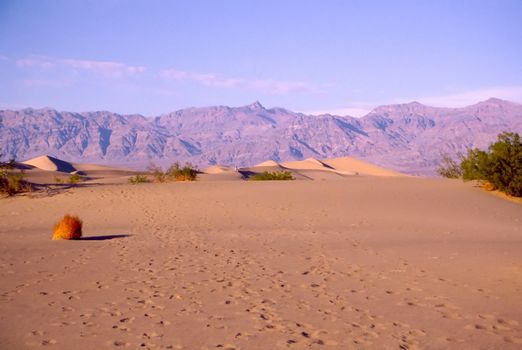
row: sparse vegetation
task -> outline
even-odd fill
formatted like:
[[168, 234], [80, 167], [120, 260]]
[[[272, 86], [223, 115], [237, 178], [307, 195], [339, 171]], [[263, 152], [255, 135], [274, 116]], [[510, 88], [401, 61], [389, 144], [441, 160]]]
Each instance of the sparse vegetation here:
[[149, 183], [150, 181], [147, 176], [138, 174], [137, 175], [129, 177], [128, 180], [128, 181], [130, 184], [134, 184]]
[[152, 164], [148, 168], [148, 170], [153, 177], [156, 182], [163, 183], [173, 181], [195, 181], [197, 177], [198, 172], [196, 168], [189, 163], [186, 163], [183, 167], [177, 162], [172, 165], [165, 171], [160, 167], [156, 165]]
[[64, 240], [80, 239], [82, 235], [82, 228], [83, 222], [79, 217], [67, 214], [60, 220], [56, 223], [54, 227], [52, 239], [55, 240], [66, 239]]
[[284, 180], [295, 180], [291, 172], [289, 171], [280, 171], [270, 172], [266, 171], [264, 172], [255, 174], [249, 177], [249, 180], [258, 181]]
[[490, 145], [487, 151], [476, 149], [470, 149], [465, 157], [461, 157], [461, 161], [458, 169], [453, 169], [455, 161], [443, 163], [441, 167], [444, 171], [438, 171], [442, 176], [449, 177], [454, 174], [456, 170], [460, 171], [460, 177], [465, 181], [476, 180], [482, 183], [483, 187], [489, 190], [497, 189], [509, 195], [517, 197], [522, 197], [522, 144], [520, 136], [516, 133], [505, 132], [498, 135], [497, 142]]
[[[443, 154], [442, 157], [440, 166], [436, 169], [437, 173], [443, 177], [455, 179], [462, 177], [462, 170], [459, 163], [453, 159], [447, 154]], [[458, 156], [462, 159], [462, 155]]]
[[167, 181], [167, 176], [166, 174], [161, 167], [151, 163], [147, 168], [148, 171], [154, 179], [155, 182], [163, 183]]
[[13, 196], [19, 193], [28, 192], [32, 190], [31, 186], [25, 179], [25, 175], [23, 172], [19, 172], [15, 173], [4, 170], [0, 170], [0, 193], [9, 196]]
[[182, 168], [179, 163], [176, 162], [168, 168], [166, 174], [169, 179], [177, 181], [195, 181], [197, 177], [197, 171], [190, 163], [186, 163]]
[[7, 162], [0, 162], [0, 194], [9, 196], [13, 196], [19, 193], [28, 192], [32, 190], [31, 186], [25, 179], [25, 175], [22, 169], [21, 171], [15, 171], [16, 165], [15, 160], [11, 160]]

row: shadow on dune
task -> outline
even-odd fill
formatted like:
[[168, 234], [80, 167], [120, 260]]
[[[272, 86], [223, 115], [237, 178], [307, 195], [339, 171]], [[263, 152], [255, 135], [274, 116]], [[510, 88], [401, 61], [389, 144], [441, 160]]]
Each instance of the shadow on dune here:
[[256, 174], [255, 172], [249, 170], [239, 169], [238, 171], [241, 175], [243, 178], [243, 179], [247, 180], [250, 176], [252, 176]]
[[109, 240], [123, 238], [133, 236], [129, 234], [116, 234], [114, 235], [103, 235], [95, 236], [81, 237], [80, 240], [91, 241], [96, 241]]

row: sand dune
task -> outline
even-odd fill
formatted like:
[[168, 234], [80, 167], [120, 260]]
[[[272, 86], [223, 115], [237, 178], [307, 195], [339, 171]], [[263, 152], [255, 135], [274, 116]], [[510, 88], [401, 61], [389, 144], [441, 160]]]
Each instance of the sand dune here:
[[230, 171], [235, 171], [234, 168], [226, 166], [220, 165], [214, 165], [205, 169], [203, 172], [207, 174], [219, 174]]
[[324, 159], [322, 162], [328, 166], [329, 166], [337, 171], [360, 174], [362, 175], [394, 177], [399, 176], [409, 176], [392, 170], [377, 166], [367, 162], [363, 161], [350, 157], [343, 157], [341, 158]]
[[301, 161], [278, 163], [272, 160], [265, 161], [251, 168], [245, 168], [253, 172], [258, 172], [267, 171], [271, 172], [288, 171], [293, 175], [294, 179], [299, 180], [321, 180], [339, 178], [338, 174], [331, 174], [335, 171], [318, 160], [313, 158], [308, 158], [308, 159]]
[[256, 173], [268, 171], [269, 172], [277, 172], [289, 170], [287, 168], [283, 166], [279, 163], [272, 160], [268, 160], [251, 167], [249, 167], [241, 168], [242, 171], [252, 172]]
[[21, 163], [33, 166], [41, 170], [48, 171], [55, 171], [60, 172], [71, 173], [77, 170], [71, 163], [46, 155], [43, 155], [23, 162]]
[[338, 170], [329, 165], [324, 162], [314, 158], [309, 158], [301, 161], [297, 161], [285, 162], [282, 164], [289, 169], [295, 172], [296, 171], [305, 176], [309, 179], [314, 180], [326, 180], [339, 179], [344, 176], [351, 175], [355, 175], [358, 173], [344, 170]]
[[261, 163], [255, 165], [254, 167], [282, 167], [281, 164], [272, 160], [268, 160]]
[[310, 158], [300, 161], [292, 161], [280, 163], [270, 160], [258, 164], [252, 167], [241, 168], [243, 172], [259, 173], [265, 171], [273, 172], [282, 171], [290, 171], [296, 180], [339, 180], [347, 176], [357, 175], [376, 176], [394, 177], [399, 176], [408, 176], [403, 174], [352, 158], [348, 157], [340, 158], [320, 160], [314, 158]]
[[291, 169], [304, 170], [316, 170], [329, 171], [334, 170], [329, 166], [325, 164], [321, 161], [317, 159], [313, 158], [307, 158], [307, 159], [300, 161], [295, 161], [285, 162], [281, 164], [286, 167]]
[[295, 180], [313, 180], [313, 178], [304, 174], [300, 171], [295, 170], [293, 169], [289, 169], [281, 164], [276, 162], [272, 160], [269, 160], [264, 162], [260, 163], [253, 167], [242, 168], [239, 170], [243, 173], [245, 178], [248, 178], [251, 174], [255, 173], [272, 172], [290, 172]]
[[[0, 200], [0, 349], [102, 349], [106, 348], [149, 349], [518, 349], [522, 346], [522, 274], [521, 207], [459, 181], [391, 177], [351, 176], [339, 181], [252, 182], [239, 181], [77, 187], [52, 196]], [[67, 211], [83, 218], [85, 241], [51, 241], [52, 224]]]
[[290, 169], [305, 170], [328, 171], [337, 173], [340, 175], [356, 175], [379, 176], [408, 176], [398, 172], [374, 165], [370, 163], [359, 160], [349, 157], [344, 157], [338, 158], [320, 160], [313, 158], [309, 158], [302, 161], [294, 161], [281, 163], [286, 167]]
[[198, 175], [197, 181], [203, 182], [210, 181], [239, 181], [244, 180], [244, 176], [234, 168], [226, 166], [220, 165], [215, 165], [205, 169], [202, 174]]

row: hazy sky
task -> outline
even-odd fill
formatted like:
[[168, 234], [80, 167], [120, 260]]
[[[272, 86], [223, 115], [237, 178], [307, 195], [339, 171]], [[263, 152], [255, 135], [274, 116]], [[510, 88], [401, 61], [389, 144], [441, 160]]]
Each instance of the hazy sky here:
[[225, 1], [149, 1], [0, 0], [0, 108], [42, 107], [47, 106], [70, 111], [107, 110], [123, 113], [159, 114], [191, 106], [225, 105], [240, 106], [258, 100], [267, 107], [278, 106], [301, 112], [335, 112], [343, 114], [356, 114], [380, 104], [417, 100], [428, 104], [454, 106], [470, 104], [492, 96], [522, 102], [522, 0], [487, 0], [335, 1], [322, 0], [312, 1]]

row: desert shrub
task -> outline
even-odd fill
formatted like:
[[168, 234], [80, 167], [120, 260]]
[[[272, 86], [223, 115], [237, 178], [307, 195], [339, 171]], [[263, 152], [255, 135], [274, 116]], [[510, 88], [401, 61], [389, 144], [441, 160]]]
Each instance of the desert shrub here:
[[166, 173], [167, 177], [171, 180], [180, 181], [196, 181], [198, 171], [189, 163], [186, 163], [182, 168], [178, 162], [176, 162], [167, 169]]
[[9, 196], [13, 196], [19, 193], [27, 192], [31, 191], [32, 187], [25, 179], [25, 174], [21, 172], [20, 173], [16, 173], [5, 171], [0, 170], [0, 193]]
[[129, 177], [128, 182], [131, 184], [135, 184], [146, 183], [150, 182], [147, 176], [138, 174], [137, 175]]
[[512, 196], [522, 197], [522, 144], [520, 136], [515, 133], [504, 133], [498, 136], [498, 141], [490, 146], [488, 157], [490, 167], [487, 180], [500, 190]]
[[19, 193], [28, 192], [32, 190], [31, 184], [25, 180], [25, 175], [23, 171], [17, 172], [13, 171], [15, 168], [16, 163], [13, 159], [8, 162], [0, 162], [0, 194], [11, 196], [15, 195]]
[[[451, 158], [448, 154], [443, 154], [441, 159], [440, 166], [436, 169], [437, 173], [443, 177], [450, 178], [454, 179], [462, 177], [462, 170], [460, 166], [460, 163]], [[462, 158], [462, 156], [459, 157]]]
[[469, 149], [467, 155], [468, 156], [463, 157], [461, 161], [460, 166], [462, 170], [462, 177], [464, 181], [477, 180], [486, 180], [489, 166], [488, 156], [487, 152], [477, 149]]
[[70, 184], [75, 184], [79, 183], [82, 179], [80, 175], [78, 174], [73, 174], [68, 178], [67, 182]]
[[80, 239], [82, 235], [82, 227], [83, 223], [81, 219], [76, 216], [71, 216], [73, 215], [66, 214], [61, 220], [56, 223], [54, 227], [52, 239], [55, 240], [63, 239], [67, 240], [76, 239]]
[[291, 172], [287, 171], [282, 171], [270, 172], [266, 171], [264, 172], [255, 174], [249, 177], [249, 180], [258, 181], [280, 180], [294, 180], [294, 178]]
[[197, 179], [198, 170], [193, 166], [189, 163], [186, 163], [182, 168], [178, 162], [174, 162], [165, 172], [161, 167], [153, 164], [149, 165], [147, 169], [156, 182], [164, 183], [171, 181], [193, 181]]
[[519, 135], [515, 133], [504, 132], [498, 136], [497, 142], [490, 145], [487, 151], [476, 149], [469, 150], [467, 156], [462, 159], [460, 166], [462, 170], [462, 177], [465, 181], [472, 180], [478, 180], [482, 182], [489, 182], [492, 186], [509, 195], [518, 197], [522, 197], [522, 143]]

